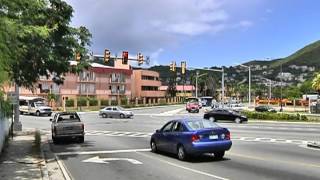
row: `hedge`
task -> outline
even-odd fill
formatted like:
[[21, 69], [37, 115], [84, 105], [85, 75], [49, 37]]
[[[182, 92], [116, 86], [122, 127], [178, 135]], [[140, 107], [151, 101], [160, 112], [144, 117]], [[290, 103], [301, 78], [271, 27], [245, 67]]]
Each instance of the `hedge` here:
[[108, 106], [109, 104], [109, 100], [101, 100], [100, 104], [101, 102], [101, 106]]
[[270, 120], [279, 120], [296, 121], [306, 121], [308, 120], [307, 116], [303, 115], [298, 114], [300, 113], [294, 114], [279, 113], [263, 112], [259, 112], [243, 111], [242, 113], [248, 117], [248, 118], [253, 119]]
[[74, 99], [70, 99], [66, 100], [66, 107], [73, 107], [74, 105]]
[[87, 99], [85, 98], [78, 98], [77, 101], [77, 105], [80, 106], [86, 106], [87, 105], [86, 102], [87, 104]]
[[98, 104], [98, 100], [96, 99], [89, 99], [89, 105], [92, 106], [97, 106]]

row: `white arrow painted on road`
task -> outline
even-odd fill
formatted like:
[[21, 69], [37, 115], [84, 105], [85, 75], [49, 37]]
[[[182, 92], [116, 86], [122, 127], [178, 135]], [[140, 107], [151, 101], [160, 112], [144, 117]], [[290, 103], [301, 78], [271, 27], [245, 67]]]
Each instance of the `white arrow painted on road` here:
[[99, 158], [99, 156], [97, 156], [81, 161], [84, 162], [96, 163], [109, 164], [110, 161], [127, 161], [133, 164], [143, 164], [143, 163], [137, 160], [128, 158]]

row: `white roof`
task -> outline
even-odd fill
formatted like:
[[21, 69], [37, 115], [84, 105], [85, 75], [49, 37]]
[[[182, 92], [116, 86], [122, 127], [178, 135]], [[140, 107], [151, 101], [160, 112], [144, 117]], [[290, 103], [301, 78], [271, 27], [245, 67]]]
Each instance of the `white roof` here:
[[[115, 68], [111, 66], [107, 66], [97, 63], [89, 63], [91, 67], [106, 68]], [[76, 61], [69, 61], [69, 62], [71, 66], [76, 65], [79, 63]]]
[[29, 100], [42, 99], [44, 100], [44, 98], [40, 97], [35, 97], [23, 96], [19, 96], [19, 100]]

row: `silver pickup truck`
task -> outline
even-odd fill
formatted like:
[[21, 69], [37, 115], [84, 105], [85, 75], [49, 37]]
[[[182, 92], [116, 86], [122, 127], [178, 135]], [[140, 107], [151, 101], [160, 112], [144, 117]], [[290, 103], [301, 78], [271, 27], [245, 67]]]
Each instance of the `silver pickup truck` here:
[[50, 119], [51, 123], [52, 121], [51, 127], [52, 137], [53, 143], [57, 143], [59, 139], [66, 138], [74, 138], [78, 139], [80, 143], [84, 143], [84, 124], [85, 123], [81, 122], [80, 118], [76, 112], [61, 112], [55, 114], [53, 119]]

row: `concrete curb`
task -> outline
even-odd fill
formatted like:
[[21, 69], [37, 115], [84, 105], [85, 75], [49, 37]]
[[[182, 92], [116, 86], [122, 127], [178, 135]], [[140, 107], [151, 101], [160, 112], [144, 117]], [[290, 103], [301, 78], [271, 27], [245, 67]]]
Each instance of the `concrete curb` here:
[[64, 175], [63, 174], [61, 167], [60, 167], [56, 158], [54, 154], [51, 150], [49, 146], [49, 141], [47, 135], [42, 134], [41, 138], [43, 139], [42, 143], [41, 144], [41, 150], [43, 153], [44, 158], [45, 156], [46, 171], [48, 179], [44, 179], [47, 180], [64, 180], [66, 179]]
[[306, 145], [309, 147], [313, 148], [320, 149], [320, 142], [310, 142]]

